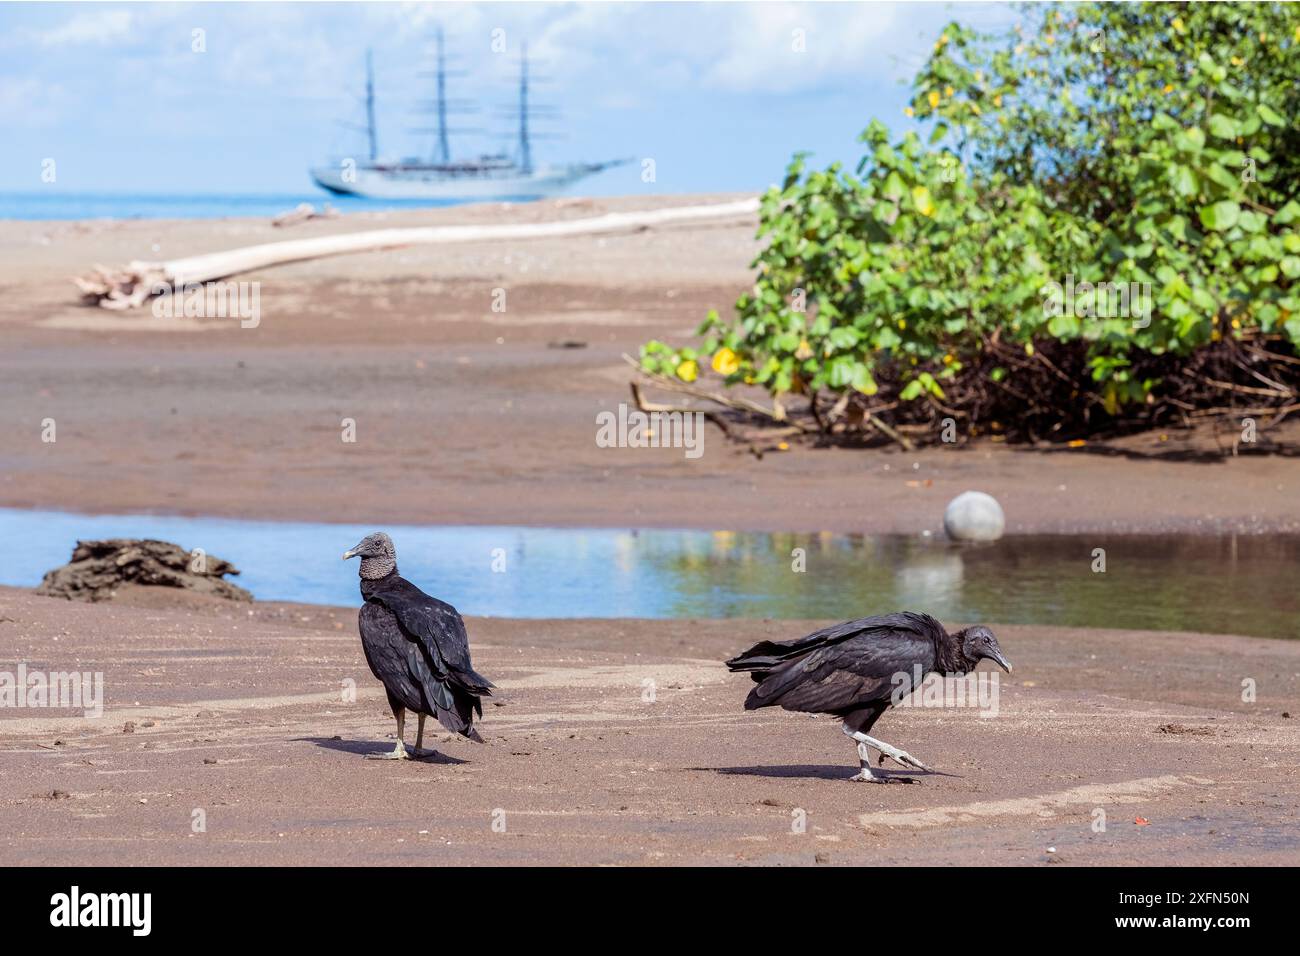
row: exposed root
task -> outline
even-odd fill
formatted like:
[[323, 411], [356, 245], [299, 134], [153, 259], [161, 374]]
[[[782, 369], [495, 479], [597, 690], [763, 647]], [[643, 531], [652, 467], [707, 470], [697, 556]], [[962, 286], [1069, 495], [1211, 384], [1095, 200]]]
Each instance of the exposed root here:
[[[1130, 353], [1129, 379], [1153, 382], [1145, 404], [1121, 404], [1092, 378], [1087, 342], [1043, 341], [1028, 354], [1022, 344], [1003, 343], [996, 333], [983, 342], [973, 358], [963, 360], [962, 372], [941, 382], [945, 394], [903, 402], [898, 397], [904, 384], [897, 369], [884, 364], [873, 370], [879, 389], [873, 397], [851, 392], [803, 394], [803, 404], [786, 399], [769, 407], [755, 401], [640, 371], [646, 381], [744, 414], [727, 416], [732, 425], [746, 417], [832, 443], [867, 445], [892, 443], [904, 448], [987, 437], [1011, 443], [1063, 442], [1116, 437], [1157, 428], [1188, 428], [1207, 421], [1223, 421], [1239, 432], [1244, 418], [1255, 418], [1257, 434], [1277, 425], [1300, 406], [1300, 357], [1281, 335], [1256, 335], [1244, 340], [1228, 338], [1187, 355]], [[1003, 369], [995, 382], [994, 369]]]

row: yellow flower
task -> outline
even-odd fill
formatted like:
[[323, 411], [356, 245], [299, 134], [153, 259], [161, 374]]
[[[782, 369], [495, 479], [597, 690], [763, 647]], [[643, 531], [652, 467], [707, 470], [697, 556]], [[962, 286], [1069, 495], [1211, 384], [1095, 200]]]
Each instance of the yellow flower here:
[[977, 104], [972, 103], [970, 108], [974, 114], [978, 116], [983, 114], [980, 108]]
[[945, 366], [950, 365], [955, 361], [955, 356], [951, 353], [947, 353], [949, 354], [945, 354], [942, 360]]
[[906, 320], [902, 319], [897, 320], [897, 325], [900, 330], [906, 330], [907, 326]]
[[1026, 342], [1024, 346], [1024, 350], [1027, 355], [1032, 356], [1036, 353], [1032, 342]]
[[906, 116], [911, 117], [914, 115], [914, 111], [912, 107], [909, 106], [904, 108], [904, 112]]
[[795, 358], [801, 361], [811, 358], [814, 354], [806, 338], [801, 340], [799, 345], [795, 353]]
[[943, 95], [950, 98], [954, 95], [954, 88], [950, 85], [944, 88]]
[[689, 383], [695, 381], [698, 376], [698, 365], [696, 361], [692, 360], [686, 360], [678, 365], [676, 371], [677, 376], [682, 380]]
[[928, 100], [931, 108], [937, 108], [940, 102], [941, 97], [938, 91], [931, 91], [928, 95]]
[[1217, 330], [1212, 331], [1211, 338], [1211, 342], [1217, 342], [1221, 341], [1222, 337], [1220, 331], [1216, 329]]
[[713, 370], [723, 375], [731, 375], [739, 369], [740, 363], [738, 356], [730, 348], [724, 347], [715, 352], [711, 363]]
[[1244, 64], [1244, 60], [1237, 56], [1232, 56], [1229, 61], [1235, 66], [1240, 66]]
[[1166, 84], [1162, 91], [1166, 95], [1173, 91], [1174, 87], [1172, 84]]
[[1181, 18], [1175, 17], [1172, 21], [1172, 26], [1177, 32], [1181, 34], [1185, 32], [1185, 26]]
[[1231, 325], [1233, 329], [1240, 329], [1241, 325], [1240, 320], [1234, 317], [1231, 321]]
[[1002, 108], [1002, 94], [998, 94], [994, 96], [993, 100], [995, 107]]

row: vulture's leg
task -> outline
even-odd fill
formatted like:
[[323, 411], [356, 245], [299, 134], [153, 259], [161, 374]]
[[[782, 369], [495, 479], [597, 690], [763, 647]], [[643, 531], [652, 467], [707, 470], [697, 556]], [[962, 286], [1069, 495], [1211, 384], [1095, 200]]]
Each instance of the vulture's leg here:
[[933, 770], [906, 752], [884, 742], [853, 729], [846, 723], [844, 727], [844, 732], [859, 743], [859, 752], [861, 756], [863, 746], [874, 748], [882, 754], [882, 758], [887, 756], [904, 766], [910, 766], [926, 772], [933, 772]]
[[423, 713], [418, 713], [418, 720], [417, 739], [413, 753], [414, 757], [418, 758], [437, 755], [437, 751], [432, 749], [425, 751], [422, 746], [425, 722], [427, 715]]
[[853, 781], [858, 782], [889, 783], [889, 778], [882, 775], [877, 775], [870, 769], [870, 753], [865, 743], [858, 743], [857, 748], [860, 764], [860, 772], [849, 779]]
[[393, 751], [383, 754], [367, 754], [366, 759], [410, 759], [405, 747], [404, 735], [405, 709], [397, 706], [394, 710], [397, 723], [397, 741]]

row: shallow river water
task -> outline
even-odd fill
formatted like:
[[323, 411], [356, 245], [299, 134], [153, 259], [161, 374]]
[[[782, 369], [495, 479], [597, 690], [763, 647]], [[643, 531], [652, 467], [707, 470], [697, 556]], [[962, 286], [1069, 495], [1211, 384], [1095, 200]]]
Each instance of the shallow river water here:
[[[724, 617], [840, 619], [900, 609], [925, 610], [947, 623], [976, 621], [1232, 633], [1284, 638], [1300, 638], [1300, 536], [1011, 536], [991, 545], [959, 545], [931, 537], [512, 527], [390, 526], [403, 575], [467, 614], [506, 617]], [[243, 571], [235, 580], [259, 599], [358, 605], [356, 561], [343, 562], [339, 555], [374, 528], [368, 526], [231, 520], [174, 516], [93, 516], [0, 508], [0, 584], [34, 586], [45, 571], [66, 562], [77, 539], [152, 536], [229, 560]], [[1098, 547], [1105, 550], [1105, 572], [1093, 571]]]

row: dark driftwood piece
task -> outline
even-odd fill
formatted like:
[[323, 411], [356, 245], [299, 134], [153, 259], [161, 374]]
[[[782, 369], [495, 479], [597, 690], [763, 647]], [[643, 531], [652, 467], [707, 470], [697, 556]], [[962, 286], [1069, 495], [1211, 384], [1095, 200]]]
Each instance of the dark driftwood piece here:
[[252, 593], [222, 578], [226, 575], [236, 575], [240, 572], [227, 561], [208, 555], [199, 556], [172, 543], [150, 539], [110, 539], [95, 541], [78, 541], [69, 563], [46, 573], [36, 594], [89, 602], [109, 600], [120, 586], [128, 584], [180, 588], [237, 601], [253, 601]]

